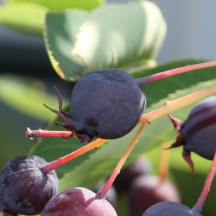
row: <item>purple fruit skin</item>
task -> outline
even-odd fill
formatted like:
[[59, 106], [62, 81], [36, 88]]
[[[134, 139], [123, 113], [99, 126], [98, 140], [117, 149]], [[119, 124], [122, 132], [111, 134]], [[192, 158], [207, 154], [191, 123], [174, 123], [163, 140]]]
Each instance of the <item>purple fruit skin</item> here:
[[41, 216], [117, 216], [117, 215], [114, 209], [110, 203], [105, 199], [101, 199], [97, 198], [95, 193], [92, 191], [88, 189], [80, 187], [75, 187], [77, 188], [72, 188], [62, 192], [53, 197], [47, 204], [43, 210]]
[[48, 173], [44, 172], [43, 167], [47, 162], [43, 159], [37, 156], [18, 156], [8, 162], [5, 166], [1, 172], [0, 179], [0, 201], [4, 206], [4, 208], [8, 209], [16, 213], [21, 214], [31, 215], [40, 213], [48, 201], [56, 194], [58, 187], [58, 178], [54, 170]]
[[75, 130], [79, 136], [87, 136], [91, 139], [94, 137], [98, 137], [108, 139], [115, 139], [123, 136], [133, 129], [139, 120], [146, 106], [146, 100], [144, 95], [136, 83], [131, 77], [131, 76], [124, 71], [116, 69], [106, 69], [92, 72], [85, 75], [77, 82], [72, 92], [71, 99], [71, 107], [68, 115], [72, 117], [68, 122]]
[[190, 113], [187, 119], [183, 124], [180, 129], [180, 131], [184, 140], [184, 150], [187, 151], [192, 151], [207, 159], [212, 160], [214, 156], [216, 149], [216, 141], [215, 143], [216, 137], [216, 96], [206, 98], [199, 103], [197, 105]]
[[167, 201], [179, 202], [180, 198], [179, 199], [179, 194], [175, 186], [172, 184], [167, 180], [162, 180], [157, 176], [148, 175], [144, 175], [136, 178], [132, 183], [128, 192], [128, 198], [131, 215], [132, 216], [139, 216], [148, 208], [156, 203], [160, 202]]
[[118, 175], [114, 183], [114, 185], [116, 189], [119, 193], [124, 192], [125, 192], [129, 189], [130, 185], [135, 178], [142, 175], [147, 175], [151, 173], [152, 171], [152, 166], [150, 162], [146, 157], [142, 156], [137, 159], [131, 164], [122, 169]]
[[148, 208], [141, 216], [201, 216], [201, 215], [193, 211], [193, 210], [186, 206], [179, 203], [178, 203], [167, 201], [163, 202], [161, 202], [154, 205]]

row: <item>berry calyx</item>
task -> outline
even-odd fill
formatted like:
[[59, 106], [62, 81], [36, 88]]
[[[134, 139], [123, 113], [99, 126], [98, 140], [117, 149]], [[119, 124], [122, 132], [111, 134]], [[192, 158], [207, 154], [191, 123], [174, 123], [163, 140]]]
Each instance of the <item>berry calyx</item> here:
[[28, 215], [37, 214], [41, 212], [43, 208], [49, 200], [56, 194], [58, 186], [58, 179], [55, 171], [47, 172], [42, 168], [48, 163], [45, 160], [37, 156], [18, 156], [8, 162], [5, 166], [1, 172], [0, 177], [0, 202], [3, 206], [3, 210], [5, 209], [18, 214], [23, 214]]
[[178, 133], [176, 140], [171, 146], [170, 148], [181, 146], [183, 146], [183, 150], [182, 154], [184, 159], [190, 166], [192, 170], [194, 170], [194, 166], [193, 162], [191, 158], [191, 152], [194, 152], [199, 155], [207, 159], [212, 160], [214, 156], [216, 149], [215, 137], [216, 131], [216, 96], [211, 96], [201, 101], [193, 108], [188, 117], [182, 124], [179, 120], [175, 118], [170, 115], [169, 116], [174, 126]]
[[84, 216], [117, 216], [116, 212], [112, 206], [106, 199], [102, 198], [102, 199], [97, 196], [94, 192], [88, 189], [80, 187], [75, 187], [77, 188], [72, 188], [64, 191], [58, 194], [51, 199], [44, 208], [41, 215], [44, 216], [56, 216], [63, 215]]

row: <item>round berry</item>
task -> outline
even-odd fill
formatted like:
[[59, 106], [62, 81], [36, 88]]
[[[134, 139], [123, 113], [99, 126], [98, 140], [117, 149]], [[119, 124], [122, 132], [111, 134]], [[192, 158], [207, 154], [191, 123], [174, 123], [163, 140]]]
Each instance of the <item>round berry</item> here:
[[29, 215], [36, 214], [40, 213], [48, 201], [56, 194], [58, 186], [58, 179], [54, 170], [48, 173], [43, 170], [43, 168], [47, 163], [45, 160], [37, 156], [18, 156], [8, 162], [5, 166], [1, 172], [0, 179], [0, 203], [2, 203], [5, 209], [7, 209], [18, 214], [25, 214]]
[[201, 216], [201, 215], [193, 211], [193, 210], [186, 206], [179, 203], [169, 201], [166, 201], [158, 203], [154, 205], [153, 205], [146, 210], [142, 215], [143, 216]]
[[44, 216], [60, 216], [64, 215], [65, 216], [69, 215], [78, 216], [117, 216], [117, 215], [114, 209], [110, 203], [105, 199], [101, 199], [97, 198], [97, 195], [92, 191], [88, 189], [79, 187], [69, 189], [62, 192], [53, 197], [47, 204], [44, 208], [41, 215]]
[[168, 181], [166, 180], [161, 180], [160, 177], [156, 176], [147, 175], [143, 175], [136, 178], [132, 183], [128, 193], [129, 203], [131, 214], [133, 216], [139, 216], [148, 208], [154, 204], [159, 202], [166, 201], [170, 201], [179, 202], [179, 194], [175, 186]]
[[114, 69], [102, 69], [104, 70], [93, 71], [83, 76], [75, 85], [71, 94], [70, 109], [68, 113], [62, 110], [62, 99], [58, 90], [56, 88], [59, 101], [59, 111], [49, 108], [50, 110], [54, 112], [64, 120], [64, 123], [59, 123], [68, 130], [73, 132], [73, 135], [78, 137], [82, 141], [86, 141], [90, 142], [95, 137], [107, 139], [115, 139], [124, 136], [134, 128], [138, 122], [146, 106], [146, 100], [144, 95], [140, 89], [137, 83], [129, 74], [122, 70]]
[[198, 103], [190, 113], [187, 119], [182, 125], [180, 129], [181, 134], [182, 134], [184, 145], [184, 151], [188, 152], [192, 151], [207, 159], [208, 159], [212, 160], [214, 156], [216, 149], [215, 135], [216, 133], [216, 96], [212, 96], [205, 99]]

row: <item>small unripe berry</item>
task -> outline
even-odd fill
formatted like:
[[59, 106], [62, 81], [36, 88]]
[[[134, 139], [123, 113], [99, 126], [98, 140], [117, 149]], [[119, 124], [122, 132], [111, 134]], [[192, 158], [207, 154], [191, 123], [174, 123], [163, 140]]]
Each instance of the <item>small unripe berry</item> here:
[[6, 209], [7, 209], [18, 214], [24, 214], [28, 215], [37, 214], [41, 212], [43, 208], [50, 199], [56, 194], [58, 186], [58, 179], [54, 170], [48, 173], [43, 170], [43, 168], [47, 163], [45, 160], [37, 156], [18, 156], [8, 162], [5, 166], [1, 172], [0, 179], [0, 201]]

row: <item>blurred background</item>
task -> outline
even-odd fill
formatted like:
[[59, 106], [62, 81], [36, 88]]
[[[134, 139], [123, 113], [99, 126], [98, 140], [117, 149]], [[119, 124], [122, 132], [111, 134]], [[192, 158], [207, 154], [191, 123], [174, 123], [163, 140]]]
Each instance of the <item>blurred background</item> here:
[[[167, 36], [160, 52], [157, 58], [159, 62], [162, 62], [178, 58], [192, 57], [212, 59], [215, 59], [216, 53], [215, 45], [212, 44], [216, 37], [216, 30], [215, 25], [216, 15], [215, 11], [216, 5], [216, 1], [212, 1], [193, 0], [189, 1], [185, 0], [180, 1], [176, 0], [169, 0], [165, 2], [160, 0], [154, 0], [154, 1], [162, 11], [167, 23], [168, 29]], [[43, 40], [42, 38], [27, 35], [13, 31], [5, 27], [0, 25], [0, 70], [15, 70], [23, 73], [30, 70], [36, 76], [44, 71], [48, 71], [43, 75], [53, 75], [47, 55], [45, 51]], [[124, 2], [124, 0], [108, 0], [108, 2]], [[1, 4], [4, 0], [0, 0]]]
[[[187, 58], [188, 57], [206, 59], [211, 60], [216, 58], [216, 48], [214, 43], [216, 36], [216, 30], [215, 25], [216, 15], [215, 11], [216, 5], [216, 1], [210, 0], [211, 1], [193, 0], [189, 1], [185, 0], [169, 0], [165, 1], [159, 0], [154, 0], [161, 10], [167, 23], [167, 35], [157, 58], [157, 62], [161, 63], [177, 59]], [[65, 99], [69, 100], [71, 88], [71, 84], [61, 80], [52, 67], [48, 58], [45, 47], [44, 42], [42, 37], [25, 34], [0, 25], [0, 75], [11, 73], [38, 79], [40, 80], [37, 85], [43, 85], [40, 81], [44, 82], [46, 85], [46, 90], [50, 95], [49, 99], [51, 99], [57, 108], [57, 101], [53, 87], [55, 84], [60, 89]], [[7, 160], [17, 155], [26, 154], [32, 146], [33, 142], [25, 138], [24, 133], [27, 126], [34, 128], [44, 127], [46, 123], [43, 119], [43, 117], [35, 118], [34, 115], [27, 115], [13, 108], [0, 100], [0, 151], [0, 169], [4, 165]], [[181, 184], [183, 174], [178, 171], [177, 181]], [[27, 91], [26, 97], [31, 101], [34, 110], [34, 97], [30, 97]], [[9, 94], [16, 94], [16, 85], [13, 85]], [[125, 2], [125, 0], [108, 0], [108, 2]], [[47, 102], [46, 98], [41, 104], [37, 104], [45, 110], [42, 104]], [[0, 0], [0, 4], [3, 4], [3, 0]]]

